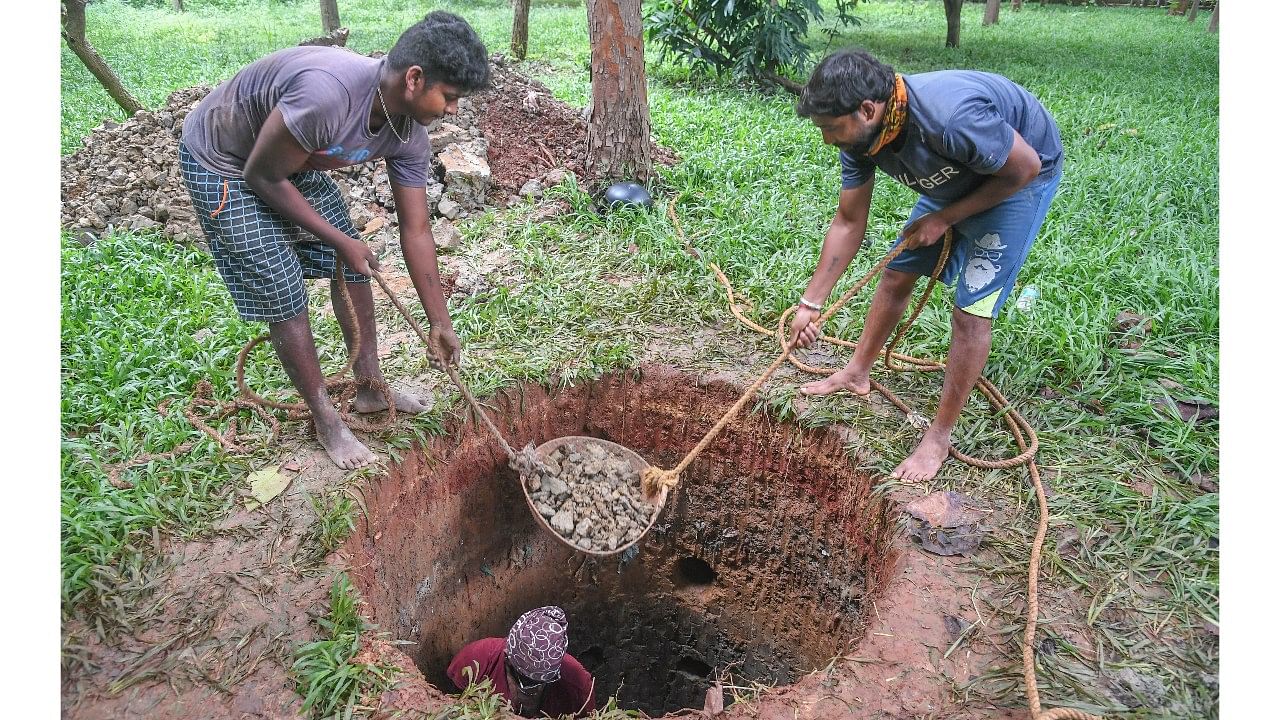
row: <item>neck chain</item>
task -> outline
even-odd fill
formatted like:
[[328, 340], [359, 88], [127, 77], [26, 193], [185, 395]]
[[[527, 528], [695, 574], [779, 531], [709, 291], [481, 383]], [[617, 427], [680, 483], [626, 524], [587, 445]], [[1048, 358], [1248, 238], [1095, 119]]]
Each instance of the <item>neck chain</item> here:
[[377, 87], [378, 96], [384, 112], [384, 116], [393, 133], [402, 145], [408, 142], [407, 137], [402, 137], [396, 128], [394, 122], [391, 118], [387, 109], [379, 83]]

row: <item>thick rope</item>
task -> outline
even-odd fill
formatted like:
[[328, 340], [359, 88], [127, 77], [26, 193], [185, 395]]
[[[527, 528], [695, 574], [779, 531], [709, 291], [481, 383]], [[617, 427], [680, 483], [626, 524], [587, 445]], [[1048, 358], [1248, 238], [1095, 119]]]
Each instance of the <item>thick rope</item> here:
[[[287, 403], [268, 400], [251, 389], [245, 378], [245, 368], [249, 355], [256, 347], [270, 339], [270, 334], [262, 334], [247, 342], [239, 351], [235, 366], [235, 377], [240, 396], [222, 403], [214, 402], [212, 384], [205, 378], [196, 384], [184, 415], [192, 424], [217, 442], [227, 453], [238, 454], [249, 452], [249, 448], [238, 440], [237, 417], [232, 417], [225, 432], [219, 432], [212, 424], [244, 410], [254, 413], [268, 425], [269, 431], [264, 446], [273, 443], [279, 431], [279, 422], [267, 409], [282, 410], [291, 421], [308, 419], [312, 416], [305, 403]], [[325, 390], [337, 403], [339, 415], [349, 427], [366, 432], [377, 432], [393, 426], [396, 416], [396, 408], [390, 388], [386, 383], [372, 380], [359, 381], [346, 376], [353, 370], [356, 352], [351, 352], [343, 368], [325, 379]], [[125, 469], [158, 460], [171, 459], [190, 450], [196, 443], [189, 440], [164, 453], [143, 453], [125, 461], [107, 466], [108, 480], [117, 489], [129, 489], [133, 484], [120, 477]], [[370, 422], [344, 409], [363, 385], [368, 385], [382, 394], [387, 404], [387, 415], [382, 422]], [[338, 257], [335, 271], [340, 295], [352, 321], [353, 333], [351, 347], [360, 349], [362, 330], [343, 275], [344, 267], [342, 260]], [[171, 398], [162, 402], [157, 408], [162, 417], [168, 417]], [[205, 410], [203, 417], [194, 411], [198, 408]]]
[[[1042, 711], [1035, 671], [1034, 642], [1038, 619], [1038, 580], [1043, 544], [1047, 531], [1049, 513], [1039, 470], [1034, 458], [1039, 446], [1037, 435], [1028, 421], [1014, 409], [998, 388], [982, 376], [976, 384], [996, 412], [1001, 414], [1020, 451], [1017, 456], [995, 461], [972, 457], [951, 447], [950, 455], [961, 462], [984, 469], [1007, 469], [1026, 464], [1033, 483], [1039, 509], [1037, 528], [1029, 559], [1028, 578], [1027, 620], [1022, 643], [1023, 675], [1032, 720], [1103, 720], [1097, 716], [1072, 708], [1058, 708]], [[836, 370], [808, 365], [790, 355], [796, 345], [786, 341], [786, 320], [796, 309], [791, 307], [780, 317], [776, 330], [769, 330], [743, 315], [731, 283], [716, 263], [707, 263], [725, 289], [730, 310], [741, 323], [762, 334], [775, 335], [784, 351], [676, 467], [669, 471], [653, 468], [646, 471], [644, 481], [647, 493], [661, 487], [674, 488], [682, 471], [701, 452], [772, 373], [788, 358], [797, 368], [816, 374], [832, 375]], [[949, 228], [944, 236], [942, 252], [923, 293], [913, 312], [886, 346], [884, 353], [885, 367], [895, 371], [935, 372], [945, 370], [945, 363], [894, 353], [894, 348], [917, 319], [936, 284], [950, 252], [953, 234]], [[814, 322], [819, 328], [905, 248], [900, 243]], [[921, 430], [928, 420], [904, 403], [885, 386], [872, 379], [871, 385], [904, 413], [914, 426]], [[688, 241], [674, 210], [676, 199], [668, 205], [668, 215], [687, 251], [693, 258], [701, 257]], [[821, 334], [820, 339], [843, 347], [856, 348], [855, 343]], [[894, 365], [893, 360], [905, 362], [909, 365]]]

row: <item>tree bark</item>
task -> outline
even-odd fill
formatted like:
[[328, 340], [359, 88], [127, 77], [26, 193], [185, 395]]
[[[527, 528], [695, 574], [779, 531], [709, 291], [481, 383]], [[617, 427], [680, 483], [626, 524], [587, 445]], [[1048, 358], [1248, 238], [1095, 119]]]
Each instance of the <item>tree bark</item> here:
[[606, 179], [623, 179], [648, 180], [653, 174], [650, 113], [648, 108], [642, 30], [641, 0], [587, 0], [591, 63], [592, 102], [588, 126], [586, 169], [588, 175]]
[[325, 34], [331, 33], [341, 27], [338, 9], [337, 0], [320, 0], [320, 5], [323, 30]]
[[763, 78], [777, 84], [785, 90], [797, 96], [803, 91], [804, 85], [784, 76], [779, 75], [775, 72], [766, 70], [762, 72]]
[[518, 60], [524, 60], [527, 54], [528, 36], [528, 23], [530, 0], [513, 0], [514, 17], [513, 21], [511, 43], [511, 53]]
[[1192, 4], [1188, 13], [1188, 22], [1194, 22], [1197, 15], [1201, 0], [1195, 0]]
[[1219, 0], [1215, 5], [1207, 26], [1206, 32], [1211, 33], [1217, 33], [1218, 31], [1219, 11], [1221, 2]]
[[946, 12], [947, 28], [947, 37], [945, 47], [959, 47], [959, 41], [961, 13], [963, 4], [963, 0], [943, 0]]
[[997, 24], [1001, 0], [987, 0], [986, 3], [983, 24], [985, 26]]
[[172, 4], [173, 8], [176, 12], [184, 12], [183, 0], [172, 0]]
[[123, 86], [116, 74], [87, 40], [86, 34], [85, 8], [87, 0], [62, 0], [62, 35], [65, 42], [100, 83], [112, 98], [123, 110], [128, 118], [145, 107]]

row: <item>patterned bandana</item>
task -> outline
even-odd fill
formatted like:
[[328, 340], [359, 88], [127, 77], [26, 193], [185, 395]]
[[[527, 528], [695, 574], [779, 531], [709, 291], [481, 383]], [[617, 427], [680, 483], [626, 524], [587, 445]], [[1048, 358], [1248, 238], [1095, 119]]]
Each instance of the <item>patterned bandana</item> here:
[[567, 619], [563, 610], [556, 606], [546, 606], [525, 612], [513, 625], [507, 637], [505, 647], [507, 659], [516, 671], [525, 677], [538, 682], [549, 683], [559, 680], [561, 663], [567, 647]]
[[885, 112], [881, 134], [867, 153], [867, 156], [872, 156], [894, 141], [905, 124], [907, 113], [907, 103], [908, 99], [904, 80], [902, 74], [895, 74], [895, 85], [892, 95], [886, 104]]

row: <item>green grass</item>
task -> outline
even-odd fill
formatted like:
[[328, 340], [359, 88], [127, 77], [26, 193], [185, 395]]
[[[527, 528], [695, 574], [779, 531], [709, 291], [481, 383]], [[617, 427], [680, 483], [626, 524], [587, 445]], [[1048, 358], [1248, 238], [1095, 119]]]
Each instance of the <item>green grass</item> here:
[[391, 666], [350, 662], [359, 651], [361, 634], [368, 630], [358, 610], [358, 594], [345, 574], [340, 574], [330, 590], [330, 613], [317, 621], [328, 637], [303, 646], [296, 652], [292, 672], [297, 679], [299, 693], [304, 699], [303, 710], [318, 718], [351, 718], [357, 711], [369, 709], [361, 706], [361, 700], [376, 697], [391, 686], [396, 670]]
[[[1184, 386], [1175, 395], [1218, 400], [1218, 39], [1182, 19], [1135, 9], [1029, 5], [984, 29], [979, 7], [966, 5], [961, 49], [945, 50], [943, 12], [938, 2], [873, 2], [859, 5], [860, 26], [836, 43], [860, 43], [905, 72], [964, 66], [1004, 73], [1042, 98], [1059, 122], [1066, 151], [1066, 177], [1019, 281], [1041, 290], [1032, 312], [1011, 311], [997, 323], [988, 374], [1040, 430], [1042, 467], [1053, 492], [1043, 587], [1074, 590], [1083, 607], [1042, 622], [1047, 636], [1061, 635], [1059, 623], [1083, 626], [1094, 648], [1090, 653], [1067, 647], [1039, 659], [1045, 701], [1073, 702], [1121, 713], [1098, 689], [1108, 669], [1123, 665], [1165, 682], [1164, 713], [1182, 717], [1216, 717], [1217, 645], [1200, 628], [1218, 620], [1218, 495], [1194, 492], [1185, 480], [1198, 473], [1218, 475], [1217, 421], [1189, 425], [1166, 410], [1165, 379]], [[184, 398], [195, 380], [208, 375], [226, 397], [234, 351], [257, 330], [238, 321], [206, 257], [144, 236], [118, 235], [87, 248], [63, 241], [63, 610], [92, 617], [121, 616], [126, 590], [145, 585], [151, 531], [196, 536], [232, 502], [232, 487], [253, 459], [227, 458], [201, 439], [189, 457], [130, 472], [135, 489], [119, 492], [106, 483], [102, 465], [143, 450], [159, 452], [200, 435], [180, 420], [160, 418], [153, 408], [164, 398]], [[689, 258], [661, 213], [593, 214], [587, 196], [569, 187], [557, 191], [576, 211], [556, 222], [532, 225], [523, 211], [468, 222], [463, 253], [474, 258], [502, 248], [519, 280], [450, 307], [466, 349], [466, 377], [483, 393], [523, 380], [570, 382], [634, 363], [652, 326], [733, 324], [718, 286], [699, 261]], [[766, 327], [796, 298], [809, 276], [835, 202], [839, 176], [836, 155], [792, 109], [792, 101], [666, 66], [649, 67], [654, 134], [683, 157], [662, 179], [661, 196], [679, 195], [683, 226], [704, 256], [720, 264]], [[89, 36], [149, 107], [182, 86], [219, 81], [259, 55], [320, 32], [312, 3], [242, 5], [233, 12], [197, 4], [185, 15], [97, 2], [89, 8]], [[978, 471], [950, 463], [932, 487], [978, 494], [1008, 509], [987, 570], [1007, 601], [995, 610], [1012, 649], [1008, 661], [964, 690], [971, 697], [1009, 704], [1021, 703], [1018, 612], [1035, 504], [1022, 472]], [[587, 102], [585, 12], [580, 5], [533, 3], [528, 66], [566, 102]], [[887, 471], [915, 442], [896, 417], [882, 418], [842, 398], [815, 402], [798, 417], [805, 425], [847, 421], [861, 426]], [[63, 152], [113, 112], [109, 99], [64, 49]], [[356, 49], [384, 48], [428, 7], [368, 0], [341, 7]], [[882, 254], [910, 211], [912, 193], [881, 178], [873, 202], [868, 249], [854, 262], [847, 284]], [[917, 356], [943, 357], [948, 341], [949, 292], [938, 292], [901, 349]], [[976, 397], [956, 433], [960, 447], [986, 457], [1015, 452]], [[466, 14], [493, 50], [505, 48], [510, 6], [493, 2], [436, 4]], [[891, 376], [877, 375], [926, 414], [937, 404], [937, 374]], [[1109, 333], [1121, 309], [1153, 318], [1153, 331], [1138, 351], [1117, 349]], [[336, 494], [318, 502], [318, 543], [335, 543], [351, 510]], [[870, 296], [858, 298], [828, 329], [855, 339]], [[340, 364], [340, 337], [329, 318], [318, 324], [321, 352], [330, 367]], [[288, 387], [265, 353], [253, 363], [255, 387]], [[443, 408], [389, 440], [398, 445], [441, 429]], [[760, 405], [790, 414], [793, 389], [778, 385]], [[1055, 540], [1070, 528], [1087, 540], [1077, 552], [1058, 553]], [[392, 357], [390, 375], [423, 371], [421, 357]], [[769, 353], [774, 345], [745, 331], [744, 342]], [[614, 275], [636, 280], [625, 288], [609, 283]], [[213, 331], [201, 344], [191, 338], [202, 327]]]

